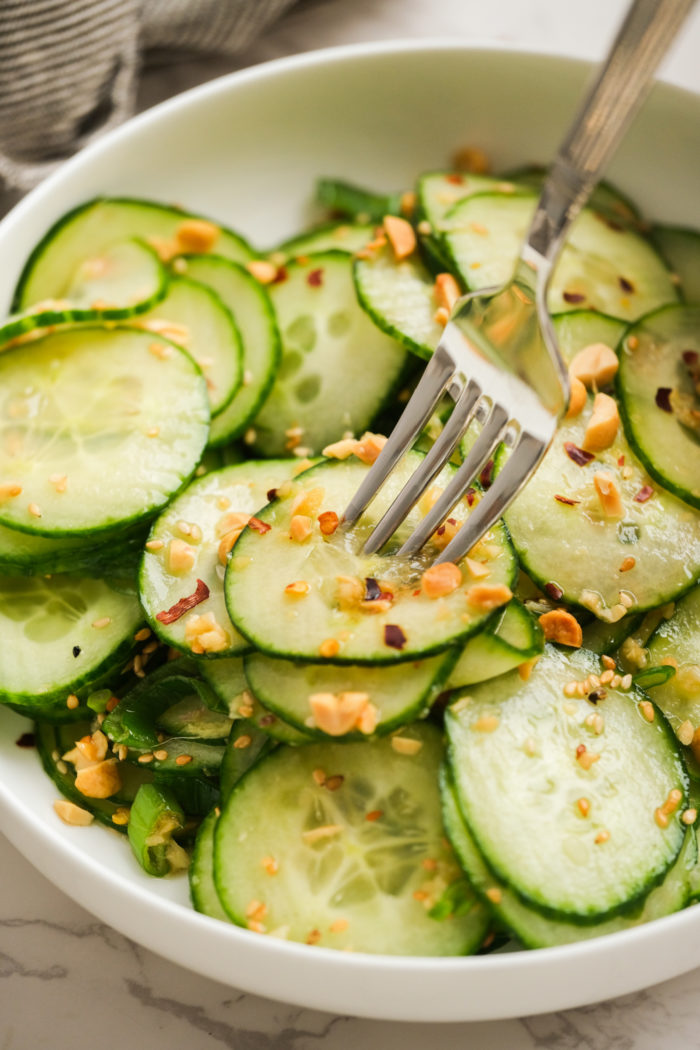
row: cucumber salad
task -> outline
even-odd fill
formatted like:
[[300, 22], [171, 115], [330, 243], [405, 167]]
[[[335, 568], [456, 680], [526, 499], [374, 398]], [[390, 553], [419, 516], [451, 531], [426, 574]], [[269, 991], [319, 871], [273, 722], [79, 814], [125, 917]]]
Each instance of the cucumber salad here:
[[651, 223], [613, 186], [601, 184], [574, 226], [552, 280], [548, 303], [572, 385], [571, 405], [542, 464], [505, 516], [459, 563], [432, 564], [467, 518], [509, 453], [501, 448], [418, 555], [399, 559], [398, 546], [436, 502], [460, 461], [455, 455], [380, 554], [362, 554], [363, 541], [441, 431], [452, 407], [447, 399], [354, 528], [344, 529], [341, 514], [384, 444], [461, 294], [507, 280], [533, 211], [543, 172], [535, 168], [491, 176], [479, 151], [470, 150], [461, 169], [423, 174], [412, 190], [383, 196], [329, 177], [315, 187], [324, 222], [263, 253], [214, 219], [150, 200], [99, 198], [74, 209], [50, 229], [25, 263], [8, 318], [0, 324], [0, 701], [36, 723], [18, 742], [33, 745], [56, 788], [55, 817], [76, 828], [97, 822], [123, 835], [134, 859], [151, 877], [187, 877], [196, 910], [258, 934], [355, 952], [437, 956], [562, 945], [622, 930], [684, 908], [700, 897], [697, 827], [700, 796], [700, 233]]

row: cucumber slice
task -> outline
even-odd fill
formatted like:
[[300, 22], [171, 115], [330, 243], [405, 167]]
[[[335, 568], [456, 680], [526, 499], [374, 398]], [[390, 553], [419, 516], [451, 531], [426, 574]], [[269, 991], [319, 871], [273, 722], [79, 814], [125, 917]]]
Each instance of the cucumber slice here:
[[[677, 290], [666, 267], [651, 245], [635, 232], [611, 224], [594, 211], [584, 210], [575, 221], [553, 275], [548, 300], [550, 312], [559, 313], [575, 308], [594, 309], [609, 316], [631, 321], [663, 305], [677, 301]], [[478, 194], [458, 205], [452, 214], [454, 229], [445, 235], [445, 244], [468, 288], [477, 291], [505, 283], [511, 276], [521, 243], [526, 234], [537, 198], [525, 195]]]
[[77, 538], [63, 537], [56, 539], [23, 532], [0, 525], [0, 573], [4, 575], [25, 575], [29, 576], [69, 572], [76, 575], [102, 577], [136, 570], [141, 554], [145, 537], [143, 525], [120, 531], [111, 536]]
[[[567, 455], [565, 444], [581, 447], [592, 406], [591, 400], [578, 418], [563, 421], [539, 469], [504, 515], [511, 538], [525, 570], [542, 587], [552, 582], [563, 592], [564, 601], [586, 607], [600, 619], [615, 622], [630, 612], [639, 612], [669, 602], [689, 588], [700, 573], [700, 517], [669, 493], [654, 484], [636, 458], [620, 429], [612, 446], [581, 467]], [[621, 494], [624, 513], [620, 520], [604, 516], [592, 479], [601, 468], [611, 473]], [[574, 506], [560, 501], [557, 497], [576, 501]]]
[[[326, 537], [314, 519], [325, 511], [341, 514], [369, 468], [356, 460], [326, 461], [301, 475], [291, 494], [270, 504], [256, 516], [270, 529], [263, 534], [248, 527], [239, 538], [225, 581], [226, 603], [234, 624], [254, 646], [272, 656], [318, 662], [320, 654], [335, 663], [382, 664], [411, 660], [438, 652], [480, 630], [494, 611], [477, 603], [478, 591], [474, 591], [471, 606], [467, 597], [473, 583], [466, 562], [462, 562], [463, 583], [444, 598], [429, 598], [421, 592], [421, 574], [436, 556], [432, 542], [410, 561], [380, 554], [368, 556], [358, 552], [362, 542], [420, 462], [420, 453], [408, 453], [351, 532], [340, 530]], [[504, 529], [498, 524], [473, 555], [484, 558], [488, 573], [484, 582], [507, 589], [513, 581], [516, 566]], [[290, 520], [300, 514], [298, 508], [316, 501], [309, 537], [301, 543], [290, 538]], [[369, 601], [361, 603], [367, 580], [380, 580], [383, 594], [391, 587], [394, 597], [378, 606]], [[422, 515], [418, 508], [410, 514], [392, 542], [392, 551], [415, 526]], [[448, 466], [436, 479], [436, 490], [445, 485], [454, 468]], [[353, 578], [358, 595], [347, 593], [338, 577]], [[469, 509], [461, 502], [452, 514], [455, 520], [462, 523]], [[309, 584], [302, 596], [284, 590], [291, 583]]]
[[151, 781], [153, 775], [144, 767], [135, 767], [120, 762], [119, 771], [122, 786], [118, 794], [106, 799], [89, 798], [75, 788], [76, 770], [73, 764], [63, 761], [62, 756], [74, 748], [76, 740], [92, 732], [93, 726], [90, 722], [80, 722], [67, 725], [57, 725], [38, 721], [34, 727], [35, 742], [43, 768], [64, 797], [91, 813], [98, 822], [125, 834], [127, 830], [126, 810], [135, 797], [140, 786]]
[[187, 351], [201, 369], [206, 379], [211, 415], [216, 416], [224, 410], [240, 387], [243, 379], [241, 338], [231, 312], [213, 289], [189, 277], [176, 276], [171, 278], [166, 297], [152, 309], [137, 319], [137, 325], [153, 332], [156, 339], [161, 332]]
[[[568, 698], [563, 691], [567, 684], [600, 674], [600, 664], [596, 656], [580, 650], [569, 655], [549, 646], [525, 683], [514, 673], [473, 688], [445, 712], [450, 756], [461, 813], [489, 866], [523, 901], [571, 922], [594, 922], [645, 896], [661, 880], [681, 850], [685, 827], [679, 819], [687, 801], [687, 776], [673, 734], [659, 711], [650, 723], [636, 706], [645, 695], [637, 690], [627, 693], [605, 686], [607, 695], [598, 707], [585, 698]], [[673, 790], [679, 795], [664, 828], [658, 814]], [[589, 808], [585, 817], [578, 802], [586, 799]]]
[[202, 675], [214, 691], [224, 710], [230, 713], [231, 717], [243, 719], [257, 731], [261, 731], [276, 741], [292, 745], [297, 745], [312, 742], [314, 738], [306, 729], [302, 731], [294, 727], [266, 708], [252, 692], [244, 671], [244, 657], [232, 657], [227, 659], [203, 662], [201, 666]]
[[[59, 219], [34, 249], [23, 269], [14, 297], [13, 310], [26, 310], [29, 306], [47, 299], [63, 298], [76, 273], [86, 260], [96, 259], [113, 250], [113, 246], [134, 238], [142, 238], [166, 256], [189, 250], [177, 236], [184, 222], [200, 218], [180, 209], [153, 202], [127, 198], [94, 200], [79, 206]], [[240, 236], [216, 224], [219, 232], [209, 250], [244, 263], [256, 254]]]
[[537, 656], [543, 651], [543, 635], [539, 625], [526, 609], [517, 599], [513, 599], [492, 623], [480, 634], [468, 641], [462, 650], [445, 684], [445, 689], [455, 689], [502, 675]]
[[449, 172], [429, 172], [418, 179], [416, 189], [420, 216], [429, 222], [435, 232], [439, 234], [453, 228], [453, 221], [450, 213], [457, 203], [475, 194], [488, 192], [517, 193], [518, 187], [510, 180], [484, 175]]
[[286, 280], [268, 286], [277, 315], [283, 343], [283, 356], [274, 386], [255, 423], [257, 450], [266, 456], [279, 456], [301, 448], [315, 454], [348, 430], [357, 433], [365, 430], [387, 400], [400, 378], [405, 361], [405, 351], [394, 341], [378, 330], [357, 303], [352, 276], [352, 258], [345, 252], [326, 252], [309, 256], [305, 262], [291, 262], [286, 268]]
[[595, 619], [582, 627], [583, 648], [598, 655], [613, 654], [625, 640], [641, 625], [644, 617], [641, 613], [637, 615], [627, 616], [615, 623], [608, 623]]
[[85, 717], [85, 707], [67, 707], [67, 701], [71, 693], [84, 701], [92, 690], [107, 682], [119, 671], [134, 649], [134, 634], [143, 622], [143, 615], [138, 603], [133, 597], [119, 593], [103, 581], [59, 576], [5, 578], [0, 579], [0, 633], [4, 641], [0, 657], [0, 700], [29, 717], [59, 722]]
[[691, 506], [700, 509], [700, 306], [679, 305], [665, 308], [645, 318], [630, 330], [621, 347], [617, 387], [625, 430], [629, 441], [653, 478]]
[[212, 810], [201, 823], [197, 835], [188, 872], [191, 898], [195, 910], [217, 920], [229, 923], [230, 921], [219, 900], [213, 876], [214, 831], [218, 820], [218, 811]]
[[[249, 649], [249, 644], [231, 625], [226, 609], [223, 590], [223, 577], [229, 554], [221, 545], [239, 520], [234, 515], [242, 515], [239, 527], [269, 501], [268, 494], [293, 476], [300, 468], [299, 460], [243, 463], [209, 473], [191, 483], [154, 523], [144, 553], [139, 576], [140, 597], [148, 622], [156, 634], [170, 645], [185, 652], [205, 656], [222, 657]], [[177, 602], [197, 593], [200, 580], [206, 586], [201, 592], [205, 597], [171, 623], [157, 618], [176, 606]], [[201, 616], [210, 617], [209, 629], [219, 633], [202, 643], [197, 640], [202, 631], [194, 632], [193, 619]], [[173, 571], [173, 559], [181, 554], [184, 559], [180, 568]]]
[[678, 857], [659, 886], [654, 888], [631, 914], [622, 914], [592, 925], [582, 925], [550, 917], [523, 902], [513, 890], [493, 873], [484, 860], [460, 812], [451, 775], [447, 767], [441, 774], [443, 817], [448, 837], [475, 891], [491, 908], [496, 918], [514, 934], [523, 945], [529, 948], [551, 947], [564, 944], [576, 943], [634, 927], [680, 910], [687, 904], [689, 896], [689, 875], [696, 863], [698, 852], [694, 828], [687, 829]]
[[437, 346], [445, 328], [434, 320], [438, 304], [434, 295], [434, 280], [428, 269], [416, 254], [397, 263], [390, 247], [385, 247], [368, 258], [357, 258], [354, 264], [355, 287], [359, 303], [380, 329], [420, 357], [429, 358]]
[[270, 391], [281, 356], [281, 345], [274, 312], [267, 291], [243, 266], [218, 256], [208, 255], [190, 256], [179, 259], [189, 276], [213, 289], [232, 313], [242, 340], [243, 383], [231, 402], [212, 421], [209, 440], [209, 447], [217, 447], [241, 435], [249, 422], [258, 412]]
[[361, 223], [380, 222], [386, 214], [400, 214], [402, 193], [380, 194], [336, 178], [321, 178], [317, 180], [315, 196], [318, 203], [332, 212]]
[[173, 838], [175, 834], [184, 830], [185, 814], [172, 793], [162, 786], [150, 783], [140, 786], [130, 811], [127, 833], [134, 856], [147, 874], [158, 877], [174, 874], [188, 867], [188, 855]]
[[657, 225], [652, 228], [651, 239], [673, 272], [679, 279], [683, 299], [689, 303], [700, 303], [700, 231], [688, 228]]
[[228, 798], [238, 782], [258, 761], [277, 747], [277, 742], [265, 731], [246, 718], [238, 718], [235, 722], [227, 744], [220, 771], [220, 782], [221, 796], [224, 801]]
[[56, 333], [30, 345], [0, 354], [0, 477], [22, 490], [0, 500], [0, 523], [27, 532], [53, 536], [80, 535], [127, 525], [152, 515], [174, 495], [195, 468], [207, 438], [209, 413], [204, 380], [195, 363], [175, 345], [162, 343], [167, 356], [153, 354], [153, 334], [133, 329], [103, 329], [83, 328]]
[[[337, 666], [320, 664], [299, 664], [286, 660], [272, 659], [260, 653], [253, 653], [245, 658], [245, 674], [252, 692], [264, 706], [285, 721], [313, 738], [329, 739], [329, 735], [316, 725], [309, 701], [310, 695], [322, 693], [364, 693], [377, 711], [376, 735], [381, 735], [425, 715], [437, 695], [455, 658], [451, 652], [425, 660], [389, 667]], [[362, 738], [360, 730], [350, 730], [341, 734], [344, 739]]]
[[559, 349], [566, 363], [570, 364], [575, 355], [584, 348], [595, 343], [602, 343], [613, 349], [617, 347], [627, 328], [626, 323], [616, 318], [605, 316], [595, 311], [583, 310], [572, 310], [572, 311], [554, 316], [552, 321]]
[[168, 275], [155, 252], [143, 242], [134, 240], [116, 243], [105, 249], [98, 259], [88, 259], [82, 263], [60, 297], [39, 302], [20, 313], [10, 316], [0, 327], [0, 347], [14, 341], [25, 341], [40, 334], [39, 330], [79, 322], [98, 323], [102, 321], [126, 320], [136, 316], [151, 308], [164, 297], [168, 288]]
[[690, 723], [694, 731], [700, 724], [700, 587], [696, 587], [679, 601], [671, 618], [660, 623], [648, 643], [646, 663], [647, 667], [659, 666], [672, 660], [677, 672], [669, 681], [650, 690], [653, 698], [676, 731], [684, 723]]
[[276, 249], [273, 256], [282, 255], [288, 260], [305, 255], [334, 250], [340, 250], [353, 254], [365, 246], [374, 236], [374, 225], [367, 223], [336, 223], [327, 224], [298, 235], [284, 242]]
[[[606, 217], [609, 221], [642, 230], [646, 227], [635, 204], [615, 186], [604, 180], [596, 185], [589, 199], [588, 207]], [[539, 193], [547, 174], [547, 168], [537, 165], [529, 165], [508, 172], [507, 177], [517, 182], [520, 186], [532, 188]]]
[[[363, 952], [402, 955], [458, 955], [474, 951], [482, 942], [488, 923], [486, 911], [465, 888], [463, 902], [467, 914], [440, 921], [429, 914], [462, 875], [443, 837], [437, 776], [443, 748], [438, 730], [423, 724], [406, 730], [403, 738], [415, 740], [416, 755], [401, 754], [388, 739], [342, 744], [323, 743], [297, 749], [279, 748], [256, 765], [237, 784], [224, 807], [215, 832], [214, 877], [221, 902], [233, 922], [292, 940]], [[325, 782], [317, 771], [328, 773]], [[330, 775], [338, 778], [330, 788]]]

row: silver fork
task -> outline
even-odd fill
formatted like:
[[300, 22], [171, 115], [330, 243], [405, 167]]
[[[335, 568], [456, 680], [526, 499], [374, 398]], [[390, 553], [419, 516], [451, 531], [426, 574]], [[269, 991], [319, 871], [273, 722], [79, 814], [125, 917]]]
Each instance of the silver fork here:
[[366, 553], [377, 552], [397, 529], [451, 456], [475, 416], [483, 423], [480, 435], [443, 493], [402, 546], [399, 555], [418, 552], [473, 483], [502, 440], [511, 451], [493, 483], [436, 562], [458, 561], [493, 525], [527, 481], [548, 449], [569, 400], [569, 380], [546, 308], [548, 284], [569, 228], [588, 198], [651, 86], [654, 72], [696, 0], [634, 0], [605, 61], [564, 140], [549, 171], [511, 281], [507, 285], [465, 296], [457, 302], [436, 350], [389, 439], [343, 515], [344, 528], [355, 523], [415, 439], [447, 391], [455, 400], [454, 409], [436, 442], [371, 533], [363, 548]]

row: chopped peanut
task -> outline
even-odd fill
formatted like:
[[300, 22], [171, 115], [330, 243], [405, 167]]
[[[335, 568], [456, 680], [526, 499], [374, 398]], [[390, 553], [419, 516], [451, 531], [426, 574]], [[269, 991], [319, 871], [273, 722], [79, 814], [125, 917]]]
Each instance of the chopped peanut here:
[[415, 233], [410, 223], [405, 219], [396, 216], [386, 215], [383, 220], [383, 228], [390, 243], [396, 260], [400, 261], [408, 257], [415, 251], [417, 244]]
[[599, 471], [594, 475], [593, 482], [604, 516], [611, 518], [621, 518], [625, 514], [620, 492], [611, 473], [607, 471]]
[[184, 541], [180, 539], [172, 539], [168, 546], [167, 562], [170, 573], [182, 573], [190, 571], [193, 567], [195, 563], [196, 555], [192, 547]]
[[578, 377], [570, 374], [570, 398], [568, 408], [566, 414], [566, 418], [573, 418], [579, 415], [585, 406], [587, 399], [587, 394], [585, 386]]
[[487, 174], [490, 170], [490, 161], [488, 155], [479, 147], [468, 146], [460, 149], [453, 155], [453, 164], [458, 169], [473, 174]]
[[391, 741], [392, 749], [399, 754], [406, 756], [414, 756], [422, 749], [422, 742], [413, 738], [401, 736], [394, 736]]
[[176, 232], [176, 238], [180, 252], [206, 253], [211, 251], [221, 232], [219, 227], [208, 221], [200, 219], [187, 219], [180, 224]]
[[513, 596], [510, 588], [503, 584], [482, 584], [474, 584], [466, 593], [467, 603], [482, 612], [495, 609], [509, 602]]
[[291, 517], [289, 535], [291, 540], [301, 543], [308, 539], [312, 532], [313, 523], [311, 518], [305, 515], [298, 514]]
[[591, 452], [598, 452], [608, 448], [612, 445], [617, 435], [620, 423], [620, 419], [617, 405], [613, 398], [603, 393], [598, 393], [595, 398], [592, 413], [587, 426], [582, 446], [584, 450]]
[[198, 655], [211, 652], [219, 652], [227, 648], [231, 640], [228, 634], [218, 623], [214, 614], [210, 612], [189, 617], [185, 626], [185, 640], [190, 646], [191, 651]]
[[94, 819], [93, 814], [86, 810], [65, 799], [55, 800], [53, 804], [54, 810], [61, 820], [66, 824], [74, 826], [87, 826], [92, 823]]
[[374, 727], [367, 730], [362, 723], [362, 717], [365, 711], [369, 707], [376, 710], [370, 703], [369, 694], [360, 692], [347, 692], [339, 694], [327, 693], [317, 693], [309, 696], [309, 702], [315, 725], [324, 732], [332, 736], [340, 736], [359, 728], [364, 732], [371, 732]]
[[229, 533], [232, 530], [236, 529], [240, 532], [247, 525], [250, 520], [250, 515], [242, 512], [228, 512], [219, 519], [216, 525], [216, 529], [217, 535], [222, 536]]
[[6, 482], [1, 484], [0, 485], [0, 499], [14, 498], [22, 493], [22, 486], [14, 482]]
[[228, 556], [240, 535], [244, 527], [232, 529], [223, 536], [220, 541], [218, 547], [218, 560], [222, 565], [226, 565], [228, 561]]
[[295, 581], [285, 586], [284, 591], [285, 595], [292, 598], [300, 598], [306, 596], [310, 590], [310, 585], [305, 581]]
[[325, 447], [322, 451], [324, 457], [342, 460], [349, 458], [355, 452], [356, 442], [354, 438], [344, 438]]
[[270, 284], [276, 279], [278, 272], [278, 266], [269, 261], [261, 260], [252, 260], [246, 263], [246, 268], [251, 275], [262, 284]]
[[340, 649], [340, 644], [338, 640], [334, 638], [330, 638], [323, 641], [319, 647], [319, 655], [325, 658], [330, 658], [336, 656]]
[[328, 536], [333, 535], [337, 529], [339, 524], [339, 518], [336, 512], [332, 511], [327, 511], [320, 514], [317, 519], [319, 523], [319, 528], [322, 534]]
[[566, 610], [555, 609], [542, 614], [539, 618], [539, 622], [543, 630], [545, 639], [576, 648], [582, 647], [582, 630], [580, 625], [573, 615]]
[[439, 306], [445, 309], [450, 313], [461, 294], [459, 286], [452, 274], [448, 273], [441, 273], [436, 276], [434, 286], [434, 296]]
[[92, 764], [76, 772], [75, 788], [88, 798], [108, 798], [120, 790], [122, 785], [116, 757]]
[[314, 516], [320, 507], [325, 495], [325, 490], [321, 487], [316, 487], [309, 490], [304, 491], [295, 497], [291, 505], [291, 514], [295, 515]]
[[433, 565], [424, 572], [421, 579], [421, 591], [429, 598], [435, 599], [451, 593], [457, 589], [462, 582], [462, 573], [458, 566], [451, 562], [445, 562]]
[[569, 366], [570, 374], [578, 379], [588, 388], [594, 387], [598, 389], [609, 384], [617, 373], [619, 365], [618, 358], [612, 349], [604, 343], [595, 343], [584, 348], [575, 355]]
[[489, 576], [491, 569], [483, 562], [470, 557], [466, 557], [464, 560], [469, 573], [474, 579], [482, 579]]
[[362, 580], [356, 577], [343, 576], [336, 577], [337, 586], [337, 596], [340, 607], [346, 609], [356, 607], [365, 599], [365, 586]]
[[386, 443], [386, 437], [367, 432], [355, 444], [354, 455], [364, 463], [369, 465], [375, 462]]

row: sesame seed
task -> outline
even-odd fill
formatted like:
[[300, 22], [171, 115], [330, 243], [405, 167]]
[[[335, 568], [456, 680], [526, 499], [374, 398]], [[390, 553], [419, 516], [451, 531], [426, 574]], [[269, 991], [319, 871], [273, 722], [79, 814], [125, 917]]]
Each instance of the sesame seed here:
[[681, 820], [684, 824], [689, 825], [693, 824], [697, 818], [697, 809], [691, 808], [684, 811], [684, 812], [681, 816]]
[[193, 761], [192, 755], [186, 754], [180, 754], [175, 760], [175, 764], [179, 766], [183, 766], [188, 764]]
[[268, 875], [276, 874], [279, 868], [278, 861], [272, 856], [267, 856], [262, 859], [261, 865]]
[[42, 518], [42, 513], [40, 507], [34, 502], [30, 502], [28, 506], [28, 510], [29, 514], [37, 518]]
[[306, 944], [312, 946], [320, 942], [321, 936], [321, 932], [317, 929], [312, 929], [308, 935], [305, 941]]
[[502, 892], [500, 888], [496, 887], [489, 887], [486, 891], [486, 896], [492, 903], [497, 904], [501, 902], [502, 898]]
[[407, 756], [414, 756], [422, 749], [422, 741], [400, 736], [394, 736], [391, 741], [392, 749], [399, 754]]
[[595, 836], [594, 841], [595, 844], [602, 844], [606, 842], [610, 839], [610, 832], [607, 830], [602, 830]]
[[62, 775], [64, 775], [68, 772], [68, 768], [66, 763], [60, 758], [56, 763], [56, 768], [58, 772]]
[[602, 655], [601, 661], [606, 669], [614, 671], [616, 666], [614, 660], [611, 656], [607, 655]]
[[683, 745], [688, 746], [692, 743], [694, 732], [694, 728], [692, 724], [688, 719], [678, 726], [676, 733], [677, 738]]
[[307, 843], [312, 844], [322, 839], [334, 837], [343, 832], [343, 825], [332, 824], [321, 826], [302, 832], [302, 839]]
[[160, 540], [153, 540], [146, 542], [145, 547], [149, 552], [155, 552], [161, 550], [164, 546], [164, 542]]
[[645, 700], [640, 702], [639, 708], [646, 721], [650, 723], [654, 721], [655, 717], [654, 705], [649, 701]]
[[621, 678], [619, 686], [622, 690], [629, 690], [632, 685], [632, 674], [626, 674]]
[[583, 797], [578, 799], [576, 805], [582, 817], [587, 817], [590, 810], [590, 802], [587, 798]]
[[137, 760], [139, 764], [147, 764], [153, 761], [154, 757], [153, 753], [146, 753], [139, 756]]
[[103, 617], [98, 619], [92, 623], [92, 627], [96, 629], [102, 629], [108, 626], [112, 623], [111, 617]]
[[133, 639], [137, 642], [145, 641], [151, 636], [151, 632], [149, 628], [143, 628], [136, 632]]
[[248, 735], [242, 735], [235, 740], [233, 746], [236, 749], [246, 749], [251, 745], [252, 741], [252, 737]]
[[154, 751], [154, 758], [159, 761], [164, 761], [168, 758], [168, 754], [167, 750], [163, 749], [158, 750]]
[[112, 815], [111, 819], [114, 824], [121, 826], [128, 824], [130, 812], [128, 808], [120, 807]]
[[69, 694], [66, 701], [66, 707], [71, 710], [76, 709], [79, 705], [79, 698], [74, 694]]
[[346, 918], [341, 918], [334, 921], [329, 927], [329, 931], [333, 933], [338, 933], [343, 932], [347, 930], [349, 926], [349, 922]]
[[252, 445], [255, 441], [257, 437], [257, 431], [251, 427], [246, 430], [243, 436], [244, 443], [248, 445]]

